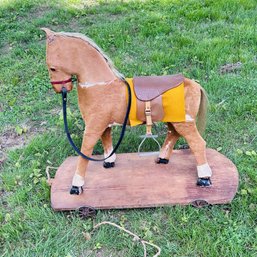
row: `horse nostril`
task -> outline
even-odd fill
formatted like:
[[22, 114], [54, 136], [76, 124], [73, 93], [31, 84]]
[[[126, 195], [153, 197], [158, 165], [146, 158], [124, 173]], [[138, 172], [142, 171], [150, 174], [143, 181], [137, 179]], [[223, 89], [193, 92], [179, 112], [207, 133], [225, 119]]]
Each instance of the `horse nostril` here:
[[54, 68], [50, 68], [50, 70], [54, 72], [55, 71], [57, 70]]

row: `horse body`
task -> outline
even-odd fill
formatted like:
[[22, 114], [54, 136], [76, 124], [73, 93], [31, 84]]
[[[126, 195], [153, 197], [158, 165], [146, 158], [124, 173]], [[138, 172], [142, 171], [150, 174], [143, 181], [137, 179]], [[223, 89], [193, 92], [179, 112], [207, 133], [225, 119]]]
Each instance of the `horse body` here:
[[[123, 76], [114, 68], [110, 60], [92, 40], [80, 34], [70, 33], [56, 33], [48, 29], [44, 29], [47, 35], [47, 63], [51, 80], [67, 80], [72, 75], [76, 75], [79, 83], [78, 90], [78, 99], [80, 111], [85, 122], [86, 126], [83, 137], [81, 152], [87, 155], [91, 155], [95, 144], [101, 138], [104, 148], [104, 156], [107, 157], [112, 150], [111, 124], [123, 124], [127, 106], [126, 95], [126, 87]], [[183, 136], [187, 141], [196, 159], [198, 175], [198, 184], [201, 186], [209, 186], [212, 173], [206, 159], [205, 146], [206, 144], [199, 133], [196, 126], [196, 118], [198, 113], [198, 121], [204, 124], [207, 98], [201, 86], [193, 80], [184, 79], [186, 122], [168, 123], [168, 132], [156, 163], [167, 163], [172, 153], [173, 147], [180, 136]], [[71, 194], [79, 194], [82, 192], [88, 160], [79, 157], [77, 168], [73, 177]], [[70, 82], [63, 84], [57, 84], [53, 85], [56, 92], [61, 92], [61, 89], [64, 85], [68, 91], [72, 90], [72, 83]], [[105, 168], [113, 167], [116, 158], [115, 154], [104, 162]]]

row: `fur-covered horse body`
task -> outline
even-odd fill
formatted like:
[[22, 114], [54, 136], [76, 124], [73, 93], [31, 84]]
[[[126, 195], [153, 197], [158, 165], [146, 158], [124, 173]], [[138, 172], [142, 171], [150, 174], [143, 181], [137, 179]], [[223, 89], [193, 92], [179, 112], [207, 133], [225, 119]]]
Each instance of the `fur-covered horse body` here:
[[[68, 80], [72, 75], [76, 75], [78, 80], [78, 98], [79, 106], [86, 128], [84, 132], [81, 150], [85, 155], [91, 155], [94, 146], [100, 138], [104, 147], [104, 156], [108, 157], [113, 148], [111, 134], [111, 125], [123, 123], [127, 107], [126, 94], [126, 87], [123, 76], [115, 69], [108, 58], [95, 43], [86, 37], [80, 34], [70, 33], [56, 33], [48, 29], [44, 29], [47, 35], [47, 63], [49, 70], [51, 81]], [[204, 115], [206, 107], [206, 96], [200, 85], [194, 81], [189, 79], [184, 79], [186, 122], [167, 123], [169, 130], [166, 138], [156, 163], [167, 163], [171, 155], [174, 146], [178, 138], [182, 136], [186, 139], [196, 159], [198, 175], [198, 184], [202, 186], [209, 186], [212, 173], [206, 158], [205, 147], [206, 144], [200, 135], [196, 127], [196, 118], [198, 113], [198, 119], [200, 123], [204, 123], [205, 119]], [[78, 194], [82, 192], [88, 160], [79, 157], [77, 168], [73, 177], [71, 193]], [[62, 84], [57, 84], [53, 85], [56, 92], [61, 92], [61, 89], [64, 85], [69, 92], [72, 88], [72, 82]], [[105, 167], [112, 167], [116, 158], [115, 154], [107, 159], [104, 164]]]

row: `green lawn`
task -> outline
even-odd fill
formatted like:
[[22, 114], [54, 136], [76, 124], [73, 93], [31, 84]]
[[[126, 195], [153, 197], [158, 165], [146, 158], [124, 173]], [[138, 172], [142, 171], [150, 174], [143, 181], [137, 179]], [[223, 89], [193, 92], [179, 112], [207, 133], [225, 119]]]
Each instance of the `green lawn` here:
[[[6, 153], [6, 159], [0, 166], [0, 256], [57, 256], [67, 257], [92, 256], [105, 257], [109, 256], [136, 257], [143, 256], [143, 249], [139, 243], [133, 243], [130, 238], [108, 226], [101, 228], [93, 233], [90, 240], [85, 240], [84, 234], [91, 231], [94, 224], [106, 220], [120, 224], [162, 248], [162, 256], [257, 256], [257, 86], [257, 4], [255, 0], [187, 0], [88, 1], [76, 0], [56, 1], [28, 0], [1, 0], [0, 8], [0, 151]], [[47, 165], [59, 166], [66, 157], [74, 154], [64, 135], [61, 117], [61, 97], [54, 93], [50, 85], [45, 63], [45, 36], [39, 27], [48, 27], [55, 31], [79, 32], [91, 37], [110, 57], [120, 71], [128, 77], [136, 75], [158, 75], [182, 72], [188, 77], [198, 80], [208, 93], [210, 102], [207, 128], [204, 136], [209, 147], [217, 149], [235, 163], [240, 173], [240, 185], [237, 195], [231, 204], [198, 209], [188, 206], [167, 207], [142, 210], [99, 211], [95, 219], [81, 220], [76, 213], [55, 213], [50, 206], [50, 191], [45, 178], [45, 169]], [[70, 113], [69, 118], [76, 143], [80, 145], [83, 127], [76, 102], [76, 89], [69, 96]], [[128, 129], [119, 152], [135, 152], [140, 141], [137, 135], [143, 128]], [[223, 73], [219, 72], [223, 65], [242, 62], [240, 69]], [[102, 153], [101, 145], [98, 143], [94, 153]], [[116, 141], [121, 128], [114, 128]], [[153, 256], [155, 251], [151, 248], [148, 256]]]

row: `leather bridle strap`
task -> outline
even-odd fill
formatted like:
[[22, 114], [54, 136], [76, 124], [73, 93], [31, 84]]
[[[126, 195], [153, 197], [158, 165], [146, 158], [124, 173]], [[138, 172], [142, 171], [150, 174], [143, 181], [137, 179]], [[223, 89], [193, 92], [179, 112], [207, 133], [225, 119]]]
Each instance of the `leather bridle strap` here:
[[70, 77], [69, 79], [61, 81], [51, 81], [50, 83], [53, 85], [58, 84], [62, 84], [62, 85], [66, 84], [70, 82], [72, 82], [72, 78]]
[[113, 155], [117, 150], [125, 134], [126, 127], [128, 120], [131, 107], [131, 90], [129, 85], [127, 81], [124, 78], [123, 82], [126, 84], [128, 92], [128, 103], [126, 113], [122, 127], [122, 130], [118, 141], [116, 145], [113, 150], [108, 157], [101, 159], [95, 159], [91, 157], [84, 155], [77, 147], [73, 141], [70, 135], [68, 127], [67, 118], [67, 107], [66, 109], [67, 101], [67, 90], [64, 86], [62, 89], [62, 94], [63, 112], [63, 116], [65, 131], [69, 142], [75, 151], [82, 157], [90, 161], [103, 161], [107, 159]]

